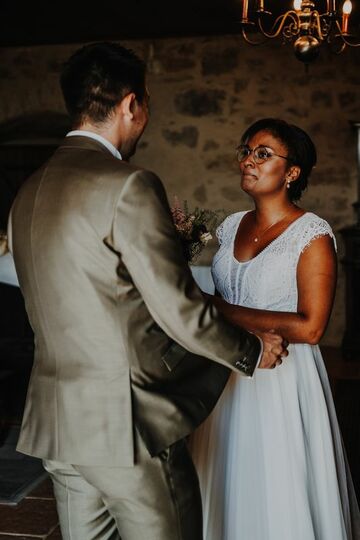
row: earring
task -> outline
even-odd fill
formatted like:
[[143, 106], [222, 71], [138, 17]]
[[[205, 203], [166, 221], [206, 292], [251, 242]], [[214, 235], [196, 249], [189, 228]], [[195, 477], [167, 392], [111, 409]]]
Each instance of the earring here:
[[290, 187], [290, 182], [288, 179], [287, 184], [287, 189], [291, 188]]

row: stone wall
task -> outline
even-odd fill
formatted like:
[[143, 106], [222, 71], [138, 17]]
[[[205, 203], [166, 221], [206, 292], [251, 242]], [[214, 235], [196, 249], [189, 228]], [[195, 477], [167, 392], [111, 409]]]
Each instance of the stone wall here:
[[[330, 222], [337, 236], [340, 261], [343, 255], [343, 244], [338, 231], [344, 226], [355, 222], [351, 205], [356, 199], [357, 180], [356, 139], [348, 121], [360, 120], [359, 84], [359, 50], [349, 50], [337, 57], [324, 50], [320, 59], [305, 73], [305, 67], [294, 58], [291, 47], [273, 43], [264, 47], [253, 47], [244, 44], [238, 36], [223, 36], [124, 42], [147, 60], [149, 69], [148, 84], [151, 96], [151, 120], [139, 146], [135, 162], [157, 172], [164, 181], [170, 200], [175, 194], [181, 199], [187, 199], [190, 204], [216, 209], [223, 208], [228, 213], [251, 207], [248, 197], [240, 191], [238, 167], [234, 159], [234, 149], [245, 127], [263, 116], [276, 116], [297, 124], [309, 132], [317, 146], [319, 159], [308, 190], [300, 205], [319, 214]], [[15, 117], [43, 111], [64, 112], [57, 80], [61, 64], [78, 45], [0, 49], [0, 123]], [[340, 345], [344, 327], [344, 283], [343, 270], [339, 264], [339, 282], [334, 309], [324, 343]], [[203, 254], [201, 262], [208, 264], [217, 245], [212, 242]]]

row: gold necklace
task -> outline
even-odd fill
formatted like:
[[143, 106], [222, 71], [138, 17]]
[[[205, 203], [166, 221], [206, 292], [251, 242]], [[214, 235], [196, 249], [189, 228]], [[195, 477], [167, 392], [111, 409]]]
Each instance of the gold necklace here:
[[277, 224], [281, 223], [285, 218], [286, 216], [285, 214], [281, 219], [276, 221], [272, 223], [267, 227], [260, 233], [255, 236], [253, 241], [256, 243], [259, 242], [259, 241], [268, 230]]

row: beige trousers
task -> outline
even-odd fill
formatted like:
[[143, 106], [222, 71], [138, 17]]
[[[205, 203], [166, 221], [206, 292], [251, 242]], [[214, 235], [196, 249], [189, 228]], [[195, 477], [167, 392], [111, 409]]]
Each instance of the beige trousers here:
[[44, 461], [44, 466], [50, 474], [53, 482], [63, 540], [202, 540], [202, 519], [201, 500], [198, 479], [185, 441], [179, 441], [156, 457], [151, 458], [140, 438], [137, 436], [137, 464], [131, 468], [74, 466], [54, 461]]

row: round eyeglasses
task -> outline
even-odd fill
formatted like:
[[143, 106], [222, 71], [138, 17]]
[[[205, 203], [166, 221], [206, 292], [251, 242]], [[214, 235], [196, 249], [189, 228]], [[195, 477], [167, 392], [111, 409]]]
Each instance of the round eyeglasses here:
[[245, 160], [250, 154], [253, 154], [253, 158], [256, 164], [261, 164], [265, 162], [274, 156], [282, 158], [288, 161], [293, 161], [285, 156], [280, 155], [275, 153], [271, 151], [266, 147], [261, 145], [256, 147], [257, 148], [252, 149], [247, 145], [239, 145], [236, 149], [236, 153], [238, 161], [241, 162]]

